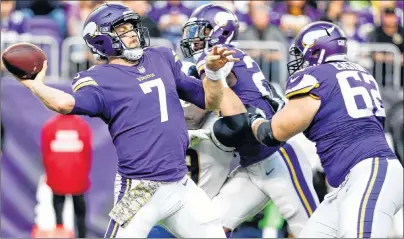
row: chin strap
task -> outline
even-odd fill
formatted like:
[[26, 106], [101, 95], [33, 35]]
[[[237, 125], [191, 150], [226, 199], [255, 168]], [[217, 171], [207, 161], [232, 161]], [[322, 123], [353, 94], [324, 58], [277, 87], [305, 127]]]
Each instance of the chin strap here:
[[123, 50], [122, 55], [122, 57], [130, 61], [136, 61], [140, 59], [143, 56], [144, 52], [142, 48], [134, 48], [136, 49], [131, 49]]

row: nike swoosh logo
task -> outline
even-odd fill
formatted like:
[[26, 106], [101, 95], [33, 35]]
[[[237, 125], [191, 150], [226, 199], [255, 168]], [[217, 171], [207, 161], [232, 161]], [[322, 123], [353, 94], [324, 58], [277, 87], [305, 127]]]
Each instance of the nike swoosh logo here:
[[76, 76], [72, 79], [76, 79], [80, 78], [80, 73], [77, 73], [77, 76]]
[[290, 81], [292, 83], [298, 79], [300, 77], [298, 76], [294, 78], [291, 78]]
[[266, 170], [266, 175], [268, 176], [274, 169], [275, 168], [271, 169], [268, 173]]
[[188, 181], [188, 179], [185, 179], [187, 180], [183, 183], [181, 184], [184, 186], [186, 186]]

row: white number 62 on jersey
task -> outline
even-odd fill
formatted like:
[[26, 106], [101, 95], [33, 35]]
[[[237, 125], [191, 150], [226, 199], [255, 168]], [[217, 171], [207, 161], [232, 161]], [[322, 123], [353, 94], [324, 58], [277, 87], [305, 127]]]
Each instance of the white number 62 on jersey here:
[[[385, 110], [382, 104], [381, 96], [379, 92], [378, 86], [373, 76], [365, 73], [361, 73], [361, 78], [358, 71], [343, 71], [336, 75], [338, 81], [348, 114], [353, 118], [359, 118], [372, 116], [372, 115], [384, 117], [386, 116]], [[349, 78], [352, 78], [356, 81], [363, 81], [370, 85], [368, 87], [361, 86], [351, 87], [348, 81]], [[361, 96], [365, 104], [366, 108], [359, 108], [354, 96]], [[373, 84], [375, 89], [371, 89]]]

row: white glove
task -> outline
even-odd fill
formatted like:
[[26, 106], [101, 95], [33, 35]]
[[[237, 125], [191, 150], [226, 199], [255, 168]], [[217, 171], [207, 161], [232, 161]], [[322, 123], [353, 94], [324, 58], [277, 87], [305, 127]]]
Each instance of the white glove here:
[[189, 147], [192, 147], [197, 145], [203, 140], [209, 140], [210, 130], [204, 129], [199, 129], [197, 130], [188, 130], [189, 139], [190, 143]]

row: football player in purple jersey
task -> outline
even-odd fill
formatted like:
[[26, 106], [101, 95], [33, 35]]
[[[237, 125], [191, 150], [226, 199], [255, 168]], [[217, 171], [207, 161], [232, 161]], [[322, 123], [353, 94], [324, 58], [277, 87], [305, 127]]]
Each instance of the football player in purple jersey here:
[[[210, 73], [206, 71], [206, 56], [215, 46], [223, 46], [236, 52], [233, 56], [241, 60], [237, 62], [229, 62], [222, 69], [229, 88], [238, 96], [239, 100], [224, 97], [220, 108], [223, 118], [215, 122], [211, 131], [212, 141], [224, 151], [236, 151], [240, 156], [240, 165], [232, 174], [213, 201], [216, 206], [220, 211], [223, 226], [227, 233], [233, 230], [252, 214], [257, 213], [272, 199], [288, 223], [293, 235], [298, 235], [305, 225], [319, 202], [312, 183], [312, 174], [306, 154], [300, 142], [295, 141], [272, 147], [261, 145], [254, 137], [248, 125], [248, 116], [245, 111], [227, 110], [228, 105], [232, 105], [235, 110], [239, 104], [247, 106], [249, 112], [261, 111], [268, 117], [271, 117], [277, 109], [280, 102], [276, 102], [274, 90], [266, 80], [257, 63], [246, 53], [232, 45], [232, 41], [238, 33], [239, 24], [236, 16], [229, 10], [216, 4], [208, 4], [197, 8], [183, 28], [183, 38], [181, 42], [181, 48], [185, 57], [193, 57], [196, 61], [198, 73], [201, 78]], [[226, 139], [227, 135], [235, 132], [232, 137]]]
[[147, 28], [142, 27], [140, 16], [122, 4], [102, 4], [90, 13], [84, 24], [83, 37], [87, 45], [95, 56], [107, 61], [107, 64], [99, 65], [77, 74], [72, 83], [73, 95], [48, 86], [43, 83], [47, 66], [45, 61], [43, 69], [34, 80], [19, 80], [37, 96], [46, 107], [59, 113], [85, 115], [102, 119], [108, 126], [118, 157], [118, 170], [115, 182], [115, 205], [109, 214], [111, 218], [105, 237], [145, 237], [156, 222], [161, 222], [179, 237], [225, 237], [216, 211], [211, 208], [212, 204], [208, 196], [187, 175], [187, 167], [185, 161], [189, 140], [180, 98], [203, 109], [211, 110], [217, 108], [221, 103], [222, 95], [226, 95], [223, 86], [221, 69], [227, 62], [237, 62], [238, 58], [232, 58], [233, 51], [217, 47], [206, 57], [206, 65], [207, 77], [200, 81], [181, 72], [181, 62], [178, 56], [170, 49], [162, 47], [149, 47], [149, 38]]
[[403, 167], [387, 143], [384, 132], [385, 111], [377, 83], [371, 74], [361, 66], [347, 60], [347, 37], [337, 25], [326, 22], [315, 22], [301, 30], [290, 49], [290, 54], [296, 58], [287, 64], [291, 75], [287, 82], [286, 96], [289, 100], [282, 109], [267, 120], [257, 114], [251, 117], [251, 126], [258, 141], [265, 145], [276, 146], [298, 133], [303, 132], [310, 140], [314, 141], [329, 184], [338, 189], [328, 194], [309, 220], [308, 224], [299, 236], [324, 238], [329, 237], [362, 238], [387, 238], [392, 225], [392, 219], [403, 205]]

